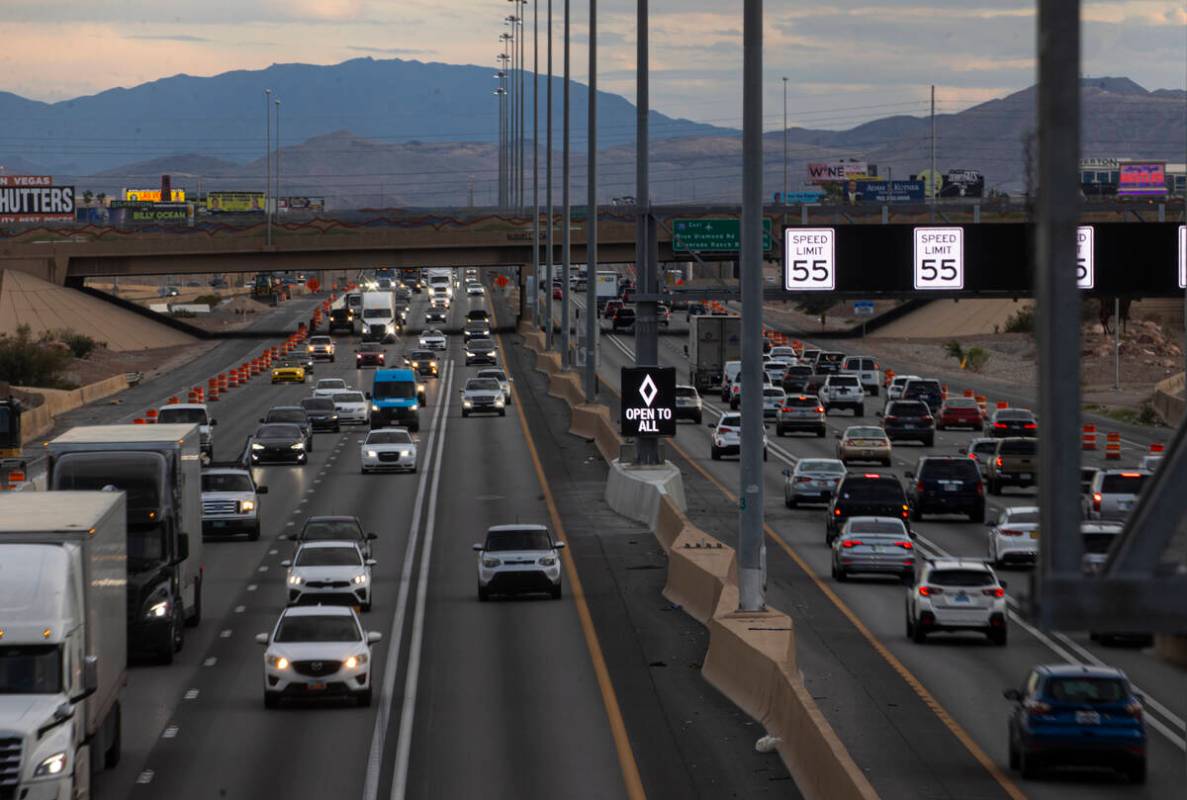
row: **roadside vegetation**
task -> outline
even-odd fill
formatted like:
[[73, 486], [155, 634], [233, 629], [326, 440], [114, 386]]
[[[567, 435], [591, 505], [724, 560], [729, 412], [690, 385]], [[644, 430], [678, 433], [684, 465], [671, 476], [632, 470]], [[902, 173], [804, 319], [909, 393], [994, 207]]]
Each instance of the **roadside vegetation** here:
[[991, 358], [991, 354], [984, 348], [976, 346], [965, 348], [956, 340], [950, 340], [944, 344], [945, 351], [948, 356], [957, 360], [961, 368], [979, 374], [984, 368]]
[[72, 351], [66, 344], [50, 338], [34, 339], [29, 325], [22, 325], [11, 335], [0, 335], [0, 380], [13, 385], [64, 389], [73, 387], [65, 377], [73, 359]]

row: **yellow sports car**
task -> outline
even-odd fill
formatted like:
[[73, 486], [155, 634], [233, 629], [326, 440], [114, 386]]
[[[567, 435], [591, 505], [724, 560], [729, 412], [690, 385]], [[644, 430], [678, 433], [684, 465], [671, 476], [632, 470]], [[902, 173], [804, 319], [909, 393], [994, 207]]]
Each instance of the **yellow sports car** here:
[[293, 362], [283, 362], [274, 366], [271, 371], [271, 384], [290, 382], [288, 383], [300, 383], [304, 384], [306, 381], [306, 371], [303, 365]]

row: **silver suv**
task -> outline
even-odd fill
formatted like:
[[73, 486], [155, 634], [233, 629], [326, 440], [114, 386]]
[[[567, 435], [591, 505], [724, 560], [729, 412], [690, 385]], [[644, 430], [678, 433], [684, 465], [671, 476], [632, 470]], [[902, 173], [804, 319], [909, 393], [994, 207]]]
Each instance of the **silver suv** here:
[[1139, 470], [1108, 469], [1097, 471], [1087, 496], [1083, 499], [1087, 506], [1084, 515], [1086, 519], [1097, 521], [1122, 521], [1127, 517], [1134, 506], [1146, 480], [1150, 477], [1149, 473]]
[[856, 374], [847, 373], [841, 374], [829, 375], [818, 393], [826, 414], [834, 408], [847, 408], [853, 411], [854, 416], [865, 416], [864, 405], [865, 392]]

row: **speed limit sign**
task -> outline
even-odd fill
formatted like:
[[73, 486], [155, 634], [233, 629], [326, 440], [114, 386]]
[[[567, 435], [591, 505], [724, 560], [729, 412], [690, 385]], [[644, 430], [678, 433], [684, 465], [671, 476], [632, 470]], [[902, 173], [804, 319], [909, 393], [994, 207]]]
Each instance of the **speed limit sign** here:
[[958, 227], [916, 227], [914, 231], [914, 289], [919, 290], [959, 290], [964, 288], [963, 229]]
[[1094, 262], [1094, 229], [1090, 226], [1081, 226], [1077, 228], [1076, 245], [1077, 271], [1077, 288], [1093, 290], [1095, 277]]
[[831, 228], [787, 228], [784, 232], [785, 249], [784, 288], [788, 291], [834, 291], [836, 286], [835, 257], [835, 230]]

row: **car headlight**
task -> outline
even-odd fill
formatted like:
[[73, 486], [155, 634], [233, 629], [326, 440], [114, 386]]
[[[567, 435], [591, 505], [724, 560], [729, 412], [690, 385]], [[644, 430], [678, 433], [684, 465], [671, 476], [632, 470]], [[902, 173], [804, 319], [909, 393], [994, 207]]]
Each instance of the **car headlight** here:
[[364, 452], [366, 453], [366, 457], [371, 458], [377, 458], [377, 451], [373, 450], [368, 450]]
[[67, 765], [67, 753], [63, 751], [54, 754], [42, 760], [35, 769], [34, 773], [34, 777], [42, 777], [59, 775], [64, 771]]
[[403, 450], [398, 452], [401, 458], [405, 458], [410, 456], [414, 454], [414, 451], [408, 450]]
[[264, 445], [257, 443], [252, 442], [251, 447], [252, 450], [263, 450], [265, 449]]
[[500, 397], [495, 400], [495, 406], [500, 408], [504, 406], [504, 400]]
[[301, 450], [305, 449], [305, 445], [301, 441], [290, 446], [290, 449], [295, 450]]
[[465, 408], [469, 408], [472, 406], [472, 402], [469, 400], [464, 400], [463, 403], [463, 407]]
[[288, 584], [294, 586], [298, 586], [302, 584], [303, 580], [300, 576], [296, 575], [290, 575], [287, 580]]
[[542, 566], [553, 566], [557, 563], [557, 559], [553, 556], [546, 556], [539, 559], [538, 563]]
[[419, 407], [419, 406], [415, 403], [410, 406], [410, 410], [413, 411], [417, 411]]
[[371, 404], [371, 410], [376, 412], [380, 411], [380, 408], [378, 404]]
[[245, 500], [240, 502], [239, 506], [240, 512], [249, 512], [255, 510], [255, 501], [251, 500]]
[[364, 653], [350, 656], [343, 662], [345, 669], [355, 669], [360, 666], [365, 665], [368, 661], [368, 655]]
[[287, 670], [290, 665], [289, 660], [283, 656], [269, 655], [266, 660], [268, 665], [278, 670]]
[[368, 582], [368, 578], [366, 574], [360, 574], [352, 577], [352, 582], [359, 585], [364, 584]]
[[501, 565], [500, 559], [493, 557], [483, 557], [482, 561], [482, 565], [487, 568], [493, 568], [497, 567]]

